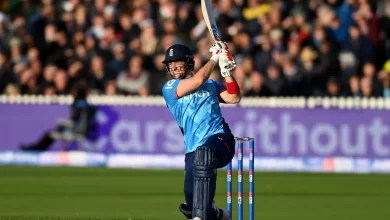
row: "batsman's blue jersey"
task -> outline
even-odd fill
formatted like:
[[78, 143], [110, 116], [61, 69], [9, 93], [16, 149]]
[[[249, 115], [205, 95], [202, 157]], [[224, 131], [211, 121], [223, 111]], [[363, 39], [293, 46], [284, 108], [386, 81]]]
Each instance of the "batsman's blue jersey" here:
[[177, 98], [176, 91], [178, 85], [181, 80], [179, 79], [175, 79], [167, 82], [163, 87], [162, 92], [168, 108], [176, 120], [184, 136], [185, 153], [189, 153], [194, 151], [206, 141], [208, 137], [214, 134], [231, 132], [221, 113], [218, 96], [219, 92], [225, 88], [222, 84], [210, 79], [206, 81], [203, 85], [193, 92], [181, 98]]

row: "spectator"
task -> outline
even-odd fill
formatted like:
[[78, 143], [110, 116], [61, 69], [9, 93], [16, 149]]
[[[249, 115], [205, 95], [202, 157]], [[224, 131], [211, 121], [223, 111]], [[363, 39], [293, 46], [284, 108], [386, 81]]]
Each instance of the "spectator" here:
[[37, 81], [36, 77], [34, 73], [30, 68], [27, 68], [20, 73], [20, 78], [21, 92], [24, 94], [31, 94], [29, 95], [37, 94]]
[[250, 79], [251, 85], [250, 90], [248, 90], [245, 94], [245, 96], [254, 97], [266, 97], [270, 95], [270, 92], [267, 87], [264, 86], [264, 80], [262, 75], [258, 72], [255, 72], [251, 74], [251, 78]]
[[319, 66], [317, 62], [318, 58], [318, 53], [311, 48], [312, 47], [306, 46], [308, 47], [303, 48], [301, 53], [300, 56], [300, 66], [301, 64], [300, 74], [302, 74], [305, 80], [305, 89], [308, 95], [309, 94], [310, 94], [314, 96], [321, 96], [325, 90], [326, 78], [326, 76], [327, 72], [321, 72]]
[[119, 90], [126, 94], [134, 95], [138, 95], [145, 96], [149, 94], [149, 72], [143, 68], [143, 61], [142, 56], [138, 55], [134, 55], [129, 62], [128, 69], [120, 73], [117, 79], [117, 85]]
[[269, 65], [267, 69], [267, 79], [265, 83], [266, 87], [269, 89], [272, 96], [283, 96], [285, 93], [285, 83], [284, 79], [283, 79], [279, 68], [275, 65]]
[[360, 80], [358, 76], [351, 76], [349, 80], [349, 89], [347, 93], [348, 96], [355, 97], [360, 97], [361, 95], [361, 93], [359, 85]]
[[344, 46], [343, 50], [352, 52], [362, 63], [373, 60], [372, 45], [368, 37], [362, 34], [360, 29], [359, 28], [356, 24], [354, 24], [350, 26], [349, 31], [349, 36], [348, 40], [344, 45]]
[[7, 84], [15, 86], [16, 85], [12, 85], [17, 81], [17, 76], [13, 73], [11, 67], [11, 63], [9, 62], [8, 55], [4, 52], [6, 51], [0, 51], [0, 93], [2, 93], [7, 86]]
[[341, 88], [340, 89], [340, 84], [339, 80], [335, 77], [330, 77], [327, 82], [327, 93], [326, 91], [325, 96], [330, 97], [337, 97], [342, 95]]
[[106, 72], [105, 64], [104, 59], [100, 56], [97, 55], [91, 58], [90, 68], [90, 71], [88, 75], [88, 85], [91, 90], [91, 92], [100, 94], [104, 91], [105, 83], [111, 78]]
[[116, 82], [113, 80], [109, 80], [111, 81], [108, 81], [105, 87], [105, 95], [117, 95], [118, 93], [117, 94], [117, 89]]
[[298, 68], [295, 62], [293, 62], [291, 58], [287, 56], [285, 56], [283, 60], [282, 67], [282, 71], [283, 75], [286, 80], [286, 92], [294, 96], [298, 96], [301, 95], [299, 89], [299, 88], [301, 88], [296, 85], [302, 83], [302, 75], [298, 73]]
[[111, 76], [114, 80], [115, 77], [116, 79], [120, 72], [126, 69], [127, 58], [125, 49], [125, 45], [122, 43], [116, 43], [112, 48], [113, 54], [113, 58], [108, 64], [108, 68], [109, 72], [113, 75]]
[[383, 96], [389, 98], [390, 98], [390, 61], [387, 61], [384, 65], [383, 69], [379, 72], [378, 77], [379, 80], [382, 86], [383, 90]]
[[379, 95], [382, 92], [378, 91], [382, 89], [379, 80], [378, 82], [378, 77], [376, 73], [377, 72], [374, 63], [370, 62], [367, 62], [363, 64], [362, 71], [362, 76], [370, 78], [373, 84], [373, 92], [375, 95]]
[[5, 89], [5, 94], [8, 96], [17, 96], [21, 94], [20, 89], [17, 85], [13, 84], [10, 83], [10, 85], [9, 83]]
[[363, 97], [367, 98], [375, 96], [374, 95], [374, 94], [372, 86], [372, 80], [371, 78], [366, 76], [367, 77], [363, 77], [360, 82], [360, 86], [361, 92]]
[[62, 95], [69, 94], [70, 92], [68, 85], [69, 85], [68, 82], [69, 81], [68, 76], [65, 70], [61, 69], [58, 69], [56, 73], [54, 79], [54, 85], [56, 92], [57, 95]]

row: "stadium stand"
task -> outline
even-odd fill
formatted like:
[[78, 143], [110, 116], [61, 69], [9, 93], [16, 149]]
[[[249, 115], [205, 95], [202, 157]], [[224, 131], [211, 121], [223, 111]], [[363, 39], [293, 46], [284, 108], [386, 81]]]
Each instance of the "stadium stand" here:
[[[174, 43], [182, 43], [188, 45], [194, 50], [196, 59], [196, 70], [210, 57], [208, 50], [211, 40], [203, 21], [199, 3], [187, 0], [41, 0], [10, 0], [0, 3], [0, 93], [8, 96], [21, 95], [69, 95], [71, 86], [85, 79], [93, 94], [102, 95], [134, 95], [147, 96], [160, 95], [162, 85], [168, 79], [162, 62], [164, 50]], [[293, 0], [289, 1], [241, 0], [214, 0], [216, 19], [221, 32], [222, 39], [228, 41], [238, 65], [234, 74], [245, 97], [366, 97], [390, 97], [390, 0]], [[211, 77], [217, 80], [221, 80], [217, 68]]]

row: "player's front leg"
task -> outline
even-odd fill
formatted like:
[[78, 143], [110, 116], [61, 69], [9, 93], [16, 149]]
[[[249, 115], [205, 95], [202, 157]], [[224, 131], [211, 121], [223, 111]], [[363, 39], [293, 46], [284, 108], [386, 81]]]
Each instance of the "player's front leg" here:
[[193, 174], [194, 182], [192, 215], [194, 220], [213, 220], [217, 219], [216, 213], [212, 207], [212, 201], [213, 201], [216, 189], [217, 167], [217, 157], [216, 153], [209, 148], [205, 146], [199, 146], [195, 152], [193, 163]]

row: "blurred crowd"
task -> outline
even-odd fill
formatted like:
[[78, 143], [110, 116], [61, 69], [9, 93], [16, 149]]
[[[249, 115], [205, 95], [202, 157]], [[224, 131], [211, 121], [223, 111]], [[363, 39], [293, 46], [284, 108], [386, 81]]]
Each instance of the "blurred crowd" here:
[[[210, 57], [208, 50], [212, 42], [203, 19], [199, 1], [181, 0], [10, 0], [0, 2], [0, 92], [10, 95], [27, 94], [69, 94], [72, 86], [81, 81], [86, 81], [91, 93], [111, 95], [119, 94], [132, 95], [160, 95], [162, 86], [169, 77], [162, 62], [165, 50], [174, 43], [182, 43], [190, 47], [195, 52], [195, 70], [199, 69]], [[222, 39], [228, 43], [238, 65], [234, 73], [244, 96], [323, 96], [390, 97], [390, 0], [291, 0], [287, 1], [275, 0], [213, 0], [214, 12]], [[222, 80], [216, 68], [211, 78], [218, 80]]]

